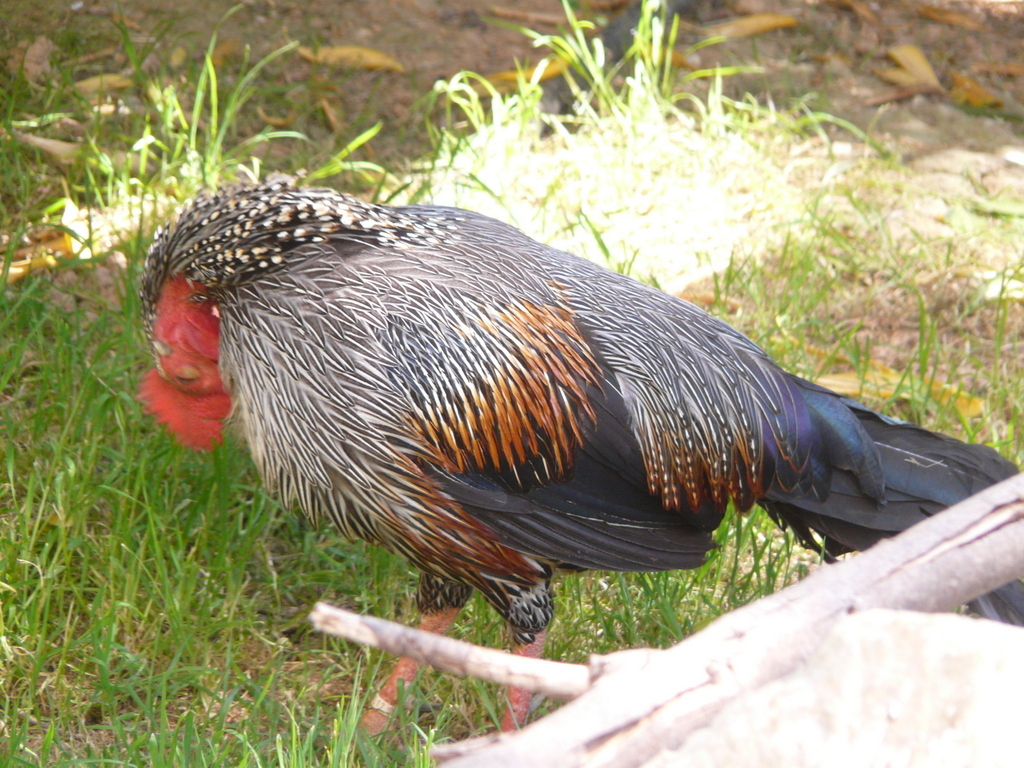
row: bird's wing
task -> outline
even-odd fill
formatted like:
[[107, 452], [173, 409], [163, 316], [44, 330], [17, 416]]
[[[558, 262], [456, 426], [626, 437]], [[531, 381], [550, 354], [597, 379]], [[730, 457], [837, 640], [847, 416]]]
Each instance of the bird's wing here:
[[558, 480], [517, 490], [509, 486], [505, 475], [484, 470], [456, 474], [435, 469], [431, 474], [445, 492], [457, 500], [461, 507], [494, 530], [506, 545], [568, 566], [623, 571], [647, 571], [692, 568], [701, 564], [714, 543], [708, 531], [717, 526], [720, 516], [698, 522], [664, 508], [659, 497], [649, 492], [640, 449], [629, 425], [625, 406], [612, 387], [589, 388], [587, 393], [596, 418], [582, 424], [582, 438], [573, 451], [571, 471]]
[[445, 494], [456, 500], [466, 512], [492, 529], [505, 546], [567, 566], [634, 571], [695, 567], [713, 544], [707, 532], [721, 521], [721, 511], [708, 520], [687, 519], [664, 506], [651, 491], [641, 450], [630, 424], [631, 418], [611, 376], [598, 362], [550, 280], [517, 274], [518, 292], [502, 291], [495, 276], [469, 274], [482, 267], [468, 258], [460, 268], [440, 258], [436, 247], [429, 255], [376, 253], [367, 255], [358, 272], [388, 275], [391, 283], [369, 281], [381, 291], [383, 311], [375, 334], [380, 348], [387, 350], [386, 372], [393, 385], [407, 400], [408, 427], [418, 434], [425, 448], [414, 457]]
[[[297, 422], [280, 434], [309, 434], [318, 444], [299, 469], [322, 487], [323, 466], [355, 464], [346, 474], [357, 479], [365, 464], [385, 473], [389, 449], [407, 470], [410, 461], [471, 518], [493, 530], [500, 542], [518, 551], [569, 565], [633, 571], [697, 565], [731, 498], [743, 509], [769, 493], [826, 497], [834, 467], [849, 468], [868, 497], [879, 499], [883, 483], [874, 446], [846, 407], [829, 414], [810, 407], [795, 381], [741, 334], [691, 305], [531, 240], [517, 231], [483, 217], [440, 209], [409, 209], [428, 231], [444, 233], [425, 246], [367, 242], [360, 234], [294, 252], [279, 272], [235, 290], [255, 292], [248, 300], [224, 305], [261, 318], [235, 346], [263, 338], [264, 350], [249, 349], [248, 361], [271, 352], [278, 358], [262, 377], [253, 377], [253, 398], [268, 396], [254, 382], [270, 382], [281, 390], [259, 410]], [[296, 326], [286, 342], [275, 339], [284, 323]], [[396, 493], [389, 481], [374, 493]], [[397, 510], [404, 491], [389, 506]]]
[[[392, 384], [408, 399], [410, 422], [430, 454], [418, 458], [442, 489], [513, 548], [570, 565], [626, 570], [685, 567], [696, 564], [711, 542], [705, 533], [718, 525], [731, 498], [744, 510], [771, 488], [806, 494], [829, 486], [828, 443], [845, 449], [863, 438], [852, 416], [845, 436], [830, 428], [822, 432], [790, 378], [742, 335], [693, 306], [524, 237], [522, 233], [471, 213], [459, 212], [458, 241], [421, 249], [363, 251], [352, 268], [383, 309], [375, 332]], [[443, 209], [417, 209], [421, 216], [444, 217]]]
[[[692, 305], [574, 257], [533, 242], [493, 222], [469, 216], [465, 224], [488, 229], [486, 263], [507, 269], [506, 278], [466, 276], [455, 303], [492, 318], [512, 304], [529, 309], [517, 313], [517, 322], [501, 324], [472, 338], [433, 339], [429, 355], [399, 341], [405, 363], [418, 360], [416, 373], [407, 370], [411, 389], [425, 381], [451, 394], [450, 380], [466, 381], [475, 398], [455, 398], [472, 409], [482, 402], [486, 411], [493, 397], [472, 366], [495, 356], [478, 353], [501, 336], [519, 339], [529, 354], [538, 339], [567, 339], [571, 355], [587, 364], [569, 369], [583, 382], [567, 393], [553, 386], [551, 394], [513, 405], [513, 414], [559, 402], [570, 404], [567, 410], [554, 409], [576, 425], [552, 443], [542, 429], [541, 449], [516, 463], [465, 461], [441, 478], [446, 491], [515, 546], [589, 566], [627, 569], [631, 563], [673, 561], [658, 548], [673, 536], [716, 527], [731, 499], [743, 510], [759, 499], [801, 499], [823, 508], [830, 494], [849, 495], [881, 531], [886, 525], [905, 527], [904, 515], [882, 512], [887, 480], [877, 446], [850, 408], [833, 396], [820, 396], [779, 367], [742, 334]], [[545, 352], [523, 361], [537, 383], [554, 378]], [[469, 420], [428, 406], [426, 423], [448, 424], [454, 431]], [[400, 334], [423, 343], [425, 322]], [[466, 446], [493, 432], [486, 429], [465, 435]], [[566, 475], [564, 458], [574, 441], [572, 472]], [[529, 278], [539, 276], [550, 290], [539, 293]], [[590, 559], [570, 546], [586, 540]], [[450, 298], [436, 297], [427, 304], [454, 304]], [[504, 380], [510, 371], [487, 367]], [[464, 317], [461, 324], [487, 325]], [[683, 558], [686, 545], [672, 544]], [[435, 250], [432, 264], [445, 263]]]

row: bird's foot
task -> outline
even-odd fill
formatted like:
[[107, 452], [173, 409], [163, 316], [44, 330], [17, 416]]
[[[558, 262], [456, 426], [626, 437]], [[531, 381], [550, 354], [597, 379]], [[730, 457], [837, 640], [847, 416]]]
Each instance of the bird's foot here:
[[376, 736], [385, 730], [391, 718], [393, 712], [395, 708], [395, 704], [387, 702], [379, 693], [365, 711], [361, 719], [361, 725], [365, 732], [372, 736]]
[[[534, 697], [530, 691], [521, 688], [509, 687], [507, 694], [509, 703], [502, 717], [501, 728], [503, 732], [514, 731], [525, 726], [529, 716], [545, 697]], [[546, 637], [546, 632], [539, 632], [532, 643], [515, 647], [513, 654], [530, 658], [542, 658]]]
[[[399, 659], [389, 677], [362, 716], [361, 723], [364, 730], [370, 735], [376, 735], [385, 730], [396, 708], [404, 697], [404, 691], [410, 687], [415, 679], [420, 665], [411, 658], [404, 657]], [[444, 634], [459, 613], [459, 608], [451, 608], [433, 615], [425, 615], [420, 622], [419, 629], [438, 634]]]
[[[374, 736], [379, 734], [385, 730], [392, 718], [397, 705], [391, 704], [378, 694], [368, 706], [361, 719], [361, 726], [368, 735]], [[409, 698], [404, 701], [402, 706], [407, 710], [414, 713], [418, 716], [435, 715], [442, 709], [441, 705], [428, 702], [422, 702]]]
[[529, 691], [517, 688], [509, 688], [507, 693], [509, 704], [503, 715], [501, 726], [503, 733], [517, 730], [525, 725], [529, 718], [546, 698], [544, 694], [533, 694]]

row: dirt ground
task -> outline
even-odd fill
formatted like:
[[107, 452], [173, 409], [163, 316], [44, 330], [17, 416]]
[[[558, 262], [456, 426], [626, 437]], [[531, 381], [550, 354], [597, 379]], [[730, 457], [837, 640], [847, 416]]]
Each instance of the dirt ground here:
[[[866, 2], [851, 0], [701, 0], [679, 34], [679, 51], [702, 38], [695, 27], [742, 14], [776, 12], [794, 15], [799, 25], [703, 49], [690, 57], [693, 66], [758, 64], [764, 72], [728, 78], [726, 88], [736, 97], [747, 92], [784, 108], [801, 98], [812, 108], [840, 116], [895, 144], [907, 160], [951, 147], [996, 154], [1024, 146], [1024, 2], [993, 0], [930, 0], [939, 6], [910, 2]], [[421, 149], [416, 103], [437, 81], [464, 69], [487, 74], [514, 68], [515, 62], [540, 58], [529, 39], [509, 26], [516, 19], [542, 33], [558, 31], [550, 21], [562, 15], [560, 0], [501, 0], [495, 4], [468, 0], [333, 0], [313, 4], [296, 0], [244, 0], [232, 16], [223, 18], [237, 0], [135, 0], [121, 4], [110, 0], [3, 0], [4, 27], [0, 32], [0, 43], [10, 59], [41, 35], [55, 43], [58, 56], [75, 63], [75, 79], [128, 66], [114, 21], [123, 20], [135, 45], [164, 63], [177, 55], [199, 59], [219, 22], [222, 58], [241, 57], [244, 46], [251, 46], [253, 61], [294, 40], [305, 46], [354, 45], [377, 49], [402, 64], [404, 72], [372, 71], [324, 72], [293, 54], [276, 73], [284, 102], [297, 101], [295, 89], [316, 81], [336, 106], [335, 125], [323, 125], [325, 116], [316, 115], [317, 93], [308, 99], [310, 119], [296, 127], [314, 138], [339, 124], [384, 120], [385, 130], [409, 154]], [[947, 92], [889, 101], [900, 89], [879, 79], [876, 71], [894, 65], [886, 56], [891, 47], [915, 43], [930, 61]], [[972, 78], [1001, 104], [994, 108], [968, 109], [955, 105], [947, 93], [963, 75]], [[606, 22], [608, 2], [580, 0], [578, 12]]]

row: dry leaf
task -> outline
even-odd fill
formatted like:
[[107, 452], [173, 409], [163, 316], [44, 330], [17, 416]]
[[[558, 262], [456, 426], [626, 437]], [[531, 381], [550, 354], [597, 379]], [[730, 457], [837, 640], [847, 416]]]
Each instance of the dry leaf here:
[[492, 6], [488, 10], [489, 14], [501, 19], [530, 27], [537, 26], [557, 26], [566, 22], [565, 15], [536, 13]]
[[702, 28], [703, 34], [708, 37], [740, 38], [768, 32], [778, 29], [796, 26], [799, 22], [795, 17], [783, 14], [771, 13], [763, 13], [734, 19]]
[[679, 69], [686, 69], [692, 71], [694, 71], [697, 67], [687, 59], [685, 55], [677, 51], [672, 50], [671, 65]]
[[[900, 387], [903, 377], [900, 373], [872, 360], [870, 369], [862, 376], [856, 372], [826, 375], [816, 378], [816, 383], [843, 395], [855, 398], [868, 394], [881, 398], [890, 398], [894, 396], [909, 397]], [[961, 390], [943, 382], [932, 381], [929, 386], [930, 395], [935, 401], [945, 405], [952, 405], [964, 419], [980, 416], [984, 411], [984, 403], [981, 399], [965, 393]]]
[[107, 57], [116, 55], [120, 51], [120, 46], [111, 46], [79, 57], [69, 63], [74, 67], [81, 66]]
[[855, 14], [863, 20], [875, 25], [879, 24], [879, 19], [869, 5], [861, 0], [842, 0], [843, 4], [855, 12]]
[[[566, 69], [566, 63], [562, 59], [553, 58], [542, 61], [539, 65], [523, 70], [514, 70], [499, 72], [486, 76], [486, 80], [500, 93], [507, 93], [516, 89], [521, 78], [528, 82], [535, 81], [542, 82], [564, 73]], [[481, 93], [486, 92], [485, 88], [479, 86], [475, 89]], [[537, 69], [543, 67], [542, 71], [537, 76]]]
[[[527, 82], [543, 82], [563, 74], [568, 66], [564, 60], [557, 58], [550, 58], [545, 60], [539, 65], [522, 70], [509, 70], [487, 75], [485, 79], [500, 93], [509, 93], [516, 89], [521, 78]], [[693, 71], [696, 67], [681, 53], [672, 49], [671, 58], [671, 63], [674, 67], [687, 69]], [[475, 90], [482, 95], [486, 95], [487, 88], [477, 85]], [[538, 77], [536, 74], [538, 67], [544, 67]]]
[[296, 117], [294, 109], [286, 117], [274, 117], [266, 114], [262, 107], [257, 107], [257, 113], [261, 120], [272, 127], [283, 128], [290, 126], [294, 121]]
[[14, 283], [36, 272], [56, 266], [62, 260], [74, 259], [85, 261], [92, 259], [94, 254], [91, 248], [100, 231], [94, 216], [87, 210], [79, 209], [70, 198], [65, 198], [61, 220], [62, 230], [51, 229], [46, 240], [27, 246], [16, 251], [8, 275], [7, 284]]
[[[881, 398], [897, 396], [907, 398], [909, 394], [901, 390], [900, 384], [904, 381], [904, 375], [897, 371], [877, 361], [868, 360], [868, 370], [862, 375], [856, 372], [823, 375], [815, 379], [816, 383], [843, 395], [855, 398], [867, 393]], [[932, 380], [928, 385], [931, 398], [942, 404], [952, 404], [963, 418], [972, 418], [984, 413], [984, 404], [982, 400], [944, 382]], [[810, 353], [822, 359], [830, 359], [843, 364], [853, 364], [850, 359], [842, 355], [833, 355], [809, 345], [803, 345]]]
[[729, 312], [737, 312], [742, 308], [742, 304], [739, 300], [729, 297], [722, 298], [711, 291], [692, 291], [688, 289], [684, 289], [677, 292], [672, 292], [675, 296], [691, 303], [696, 304], [706, 309], [710, 310], [717, 302], [721, 301]]
[[174, 70], [181, 68], [186, 62], [188, 58], [188, 50], [183, 46], [178, 45], [172, 50], [168, 62], [171, 69]]
[[72, 239], [66, 232], [62, 232], [53, 228], [48, 228], [47, 232], [53, 234], [44, 240], [16, 250], [14, 254], [15, 260], [27, 259], [38, 255], [44, 251], [64, 257], [70, 257], [74, 255]]
[[32, 84], [38, 84], [49, 76], [51, 71], [50, 56], [58, 50], [57, 46], [44, 36], [39, 36], [28, 48], [25, 53], [22, 65], [26, 77]]
[[301, 47], [297, 49], [300, 56], [311, 62], [329, 65], [368, 70], [383, 70], [395, 72], [404, 72], [404, 67], [394, 59], [377, 50], [356, 46], [331, 46], [318, 48], [315, 52], [307, 47]]
[[[879, 77], [901, 86], [915, 87], [942, 92], [942, 85], [924, 54], [918, 46], [912, 45], [899, 45], [889, 51], [889, 57], [899, 65], [900, 70], [884, 70], [877, 72]], [[906, 74], [896, 74], [901, 72]]]
[[145, 31], [139, 23], [133, 19], [119, 13], [111, 13], [111, 19], [116, 23], [121, 23], [126, 27], [136, 32], [142, 33]]
[[970, 16], [943, 8], [936, 7], [928, 5], [920, 5], [917, 9], [918, 14], [922, 17], [933, 21], [974, 31], [984, 31], [984, 26]]
[[1003, 103], [1001, 99], [972, 78], [954, 71], [950, 73], [954, 83], [950, 93], [951, 98], [957, 103], [977, 108], [993, 108], [998, 109], [1002, 107]]
[[73, 255], [73, 241], [67, 233], [60, 233], [59, 235], [41, 242], [16, 250], [7, 275], [7, 285], [12, 284], [36, 272], [56, 266], [58, 262], [56, 256], [69, 257]]
[[919, 84], [923, 86], [930, 86], [939, 91], [943, 90], [933, 69], [925, 56], [918, 47], [909, 44], [896, 47], [890, 50], [887, 55], [902, 68], [914, 76], [914, 84]]
[[228, 38], [221, 41], [214, 49], [210, 56], [212, 64], [216, 67], [220, 67], [229, 60], [236, 58], [241, 55], [243, 49], [240, 41], [233, 38]]
[[[128, 267], [124, 254], [116, 250], [124, 240], [129, 240], [138, 225], [135, 211], [120, 208], [98, 209], [78, 208], [70, 198], [65, 198], [60, 231], [54, 228], [39, 236], [46, 239], [42, 245], [36, 244], [28, 251], [18, 253], [19, 262], [13, 281], [33, 272], [72, 259], [73, 266], [88, 265], [98, 254], [104, 257], [99, 273]], [[118, 290], [113, 284], [106, 290], [101, 280], [98, 286], [104, 299], [112, 305], [117, 305]], [[146, 203], [147, 217], [165, 215], [163, 208], [165, 204], [154, 201]], [[54, 254], [42, 253], [43, 249], [52, 250]]]
[[855, 371], [835, 374], [826, 374], [815, 378], [813, 382], [844, 396], [855, 398], [862, 396], [866, 393], [885, 398], [892, 396], [893, 391], [882, 393], [878, 391], [878, 384], [873, 378], [870, 371], [863, 376]]
[[46, 152], [60, 162], [67, 163], [73, 162], [82, 145], [74, 143], [40, 137], [12, 130], [11, 135], [16, 139]]
[[971, 65], [970, 70], [975, 73], [990, 73], [1008, 76], [1024, 76], [1024, 64], [1020, 64], [1012, 62], [979, 62]]
[[911, 87], [919, 85], [916, 77], [913, 73], [901, 68], [876, 68], [872, 70], [877, 77], [895, 85], [906, 87]]
[[65, 203], [62, 215], [62, 224], [69, 233], [74, 233], [75, 237], [68, 237], [69, 254], [80, 260], [87, 260], [93, 258], [93, 253], [90, 247], [94, 240], [96, 233], [94, 225], [87, 210], [84, 214], [70, 198], [65, 198]]
[[8, 285], [15, 283], [36, 272], [56, 266], [57, 260], [50, 254], [47, 254], [26, 259], [12, 262], [8, 271], [7, 280]]
[[133, 81], [129, 78], [119, 74], [113, 73], [107, 73], [93, 76], [75, 83], [75, 88], [84, 96], [89, 96], [101, 93], [107, 93], [114, 90], [123, 89], [132, 85]]
[[340, 129], [341, 126], [340, 121], [330, 104], [325, 97], [321, 97], [318, 102], [333, 133], [337, 133]]

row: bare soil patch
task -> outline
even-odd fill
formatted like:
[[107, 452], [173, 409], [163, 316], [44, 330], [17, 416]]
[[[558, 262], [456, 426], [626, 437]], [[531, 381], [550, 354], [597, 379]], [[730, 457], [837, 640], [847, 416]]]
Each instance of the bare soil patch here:
[[[128, 66], [116, 24], [124, 24], [138, 48], [167, 63], [172, 57], [202, 57], [211, 33], [219, 28], [221, 59], [240, 58], [248, 45], [253, 61], [294, 40], [308, 46], [353, 45], [376, 49], [402, 63], [404, 72], [326, 70], [292, 55], [271, 73], [281, 99], [280, 114], [317, 141], [336, 131], [320, 103], [324, 98], [343, 127], [384, 120], [385, 130], [377, 145], [409, 157], [423, 150], [422, 116], [415, 106], [437, 80], [465, 70], [491, 74], [541, 56], [528, 38], [495, 17], [520, 14], [543, 33], [557, 30], [543, 21], [563, 15], [560, 0], [504, 0], [499, 5], [468, 0], [341, 0], [316, 4], [283, 0], [246, 0], [226, 19], [236, 0], [138, 0], [124, 7], [112, 2], [44, 2], [6, 0], [0, 41], [12, 57], [42, 35], [54, 42], [56, 56], [77, 64], [76, 77]], [[800, 22], [797, 26], [709, 47], [691, 56], [694, 66], [757, 65], [762, 72], [727, 78], [726, 89], [736, 97], [748, 92], [783, 108], [796, 100], [845, 118], [897, 146], [907, 159], [952, 146], [993, 154], [1024, 143], [1024, 2], [992, 0], [916, 2], [847, 2], [843, 0], [736, 0], [696, 3], [679, 36], [679, 49], [701, 39], [698, 26], [742, 14], [769, 12], [790, 14]], [[970, 76], [1002, 103], [998, 108], [966, 110], [953, 104], [948, 95], [931, 94], [877, 104], [899, 89], [880, 80], [877, 71], [893, 65], [885, 56], [893, 46], [915, 44], [931, 62], [944, 88], [954, 87], [956, 77]], [[602, 23], [609, 17], [602, 4], [583, 1], [577, 11]]]

